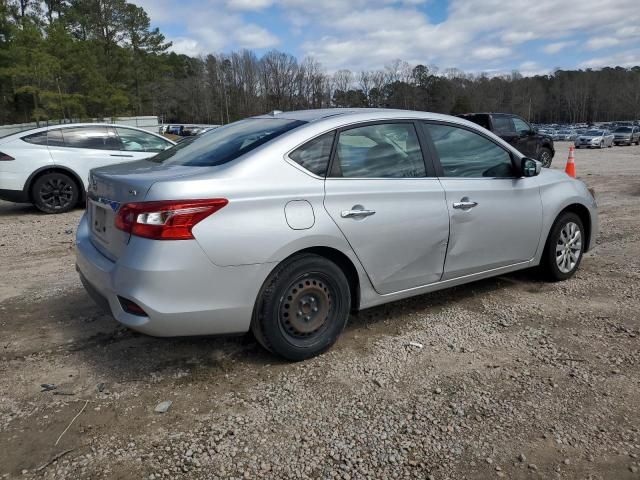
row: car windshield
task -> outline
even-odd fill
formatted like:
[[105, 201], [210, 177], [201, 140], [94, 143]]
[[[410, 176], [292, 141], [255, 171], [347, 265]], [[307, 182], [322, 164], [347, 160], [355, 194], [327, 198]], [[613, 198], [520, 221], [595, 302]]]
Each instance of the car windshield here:
[[305, 123], [302, 121], [286, 119], [254, 118], [232, 123], [198, 136], [191, 137], [149, 159], [154, 162], [172, 165], [199, 166], [215, 166], [231, 161], [287, 132]]
[[632, 128], [630, 127], [620, 127], [615, 130], [615, 133], [630, 133], [632, 130]]
[[599, 130], [588, 130], [585, 135], [590, 136], [601, 136], [603, 135], [603, 131]]
[[568, 130], [561, 130], [559, 133], [564, 135], [572, 133]]

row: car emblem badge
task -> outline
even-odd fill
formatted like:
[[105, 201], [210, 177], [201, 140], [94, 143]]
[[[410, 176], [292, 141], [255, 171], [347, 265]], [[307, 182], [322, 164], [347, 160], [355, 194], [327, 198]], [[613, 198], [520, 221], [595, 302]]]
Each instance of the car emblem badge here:
[[131, 189], [130, 191], [129, 189], [129, 194], [133, 195], [131, 196], [135, 196], [137, 195], [137, 191], [135, 189]]

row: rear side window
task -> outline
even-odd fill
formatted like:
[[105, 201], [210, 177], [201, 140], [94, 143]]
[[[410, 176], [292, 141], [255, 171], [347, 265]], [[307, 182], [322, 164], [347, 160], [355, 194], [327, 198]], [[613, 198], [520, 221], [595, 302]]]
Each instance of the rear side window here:
[[113, 132], [106, 127], [76, 127], [63, 129], [62, 134], [64, 138], [64, 143], [66, 147], [89, 149], [108, 150], [120, 150], [120, 142]]
[[510, 154], [506, 150], [484, 137], [476, 133], [462, 128], [449, 125], [433, 124], [427, 123], [425, 126], [435, 146], [445, 177], [479, 177], [508, 178], [514, 176], [513, 167]]
[[117, 127], [115, 128], [122, 143], [122, 149], [126, 151], [149, 152], [160, 152], [173, 145], [172, 144], [163, 139], [149, 133], [127, 128]]
[[62, 130], [60, 129], [53, 129], [55, 130], [50, 130], [47, 132], [48, 142], [48, 146], [65, 146], [64, 141], [62, 134]]
[[291, 153], [289, 157], [298, 164], [307, 170], [319, 176], [324, 177], [326, 173], [332, 146], [336, 132], [331, 132], [320, 136], [308, 142]]
[[426, 177], [426, 169], [414, 125], [410, 123], [384, 123], [353, 128], [341, 132], [338, 140], [335, 160], [337, 167], [334, 172], [338, 176], [353, 178], [413, 178]]
[[306, 122], [296, 120], [272, 118], [253, 118], [232, 123], [223, 127], [219, 127], [205, 135], [189, 137], [171, 148], [159, 153], [150, 160], [159, 163], [192, 166], [215, 166], [231, 161], [302, 125]]
[[26, 142], [31, 144], [42, 145], [47, 145], [47, 132], [45, 131], [43, 132], [36, 133], [22, 137], [22, 140]]

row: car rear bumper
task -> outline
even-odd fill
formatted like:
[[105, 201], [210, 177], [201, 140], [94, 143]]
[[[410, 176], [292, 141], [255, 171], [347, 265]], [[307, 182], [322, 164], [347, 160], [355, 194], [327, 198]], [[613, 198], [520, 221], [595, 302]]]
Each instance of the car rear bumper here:
[[[77, 236], [77, 269], [88, 293], [118, 321], [128, 327], [146, 334], [156, 336], [180, 336], [242, 333], [248, 331], [256, 298], [264, 280], [272, 268], [273, 264], [261, 264], [227, 267], [219, 267], [213, 264], [195, 241], [155, 241], [133, 237], [121, 258], [114, 262], [103, 256], [91, 243], [88, 224], [85, 215], [79, 226]], [[146, 316], [135, 315], [124, 310], [120, 299], [132, 301], [144, 310]]]

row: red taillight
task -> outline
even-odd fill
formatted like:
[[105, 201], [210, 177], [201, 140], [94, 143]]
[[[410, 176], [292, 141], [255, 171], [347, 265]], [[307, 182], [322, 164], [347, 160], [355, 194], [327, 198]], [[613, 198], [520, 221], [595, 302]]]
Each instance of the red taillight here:
[[15, 160], [14, 157], [12, 157], [9, 155], [2, 152], [0, 152], [0, 161], [10, 161]]
[[176, 240], [193, 239], [192, 228], [199, 222], [228, 204], [228, 199], [218, 198], [220, 199], [163, 201], [132, 203], [123, 205], [119, 208], [115, 220], [115, 227], [136, 236], [160, 240]]

